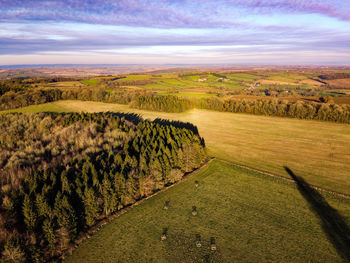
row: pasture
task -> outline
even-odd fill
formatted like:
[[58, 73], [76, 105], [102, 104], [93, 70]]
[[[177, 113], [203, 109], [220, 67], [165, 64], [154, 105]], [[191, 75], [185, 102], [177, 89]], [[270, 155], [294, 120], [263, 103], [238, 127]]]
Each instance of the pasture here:
[[[310, 212], [312, 205], [307, 202], [298, 191], [294, 183], [238, 168], [231, 164], [215, 159], [207, 166], [198, 171], [192, 176], [176, 185], [141, 203], [103, 227], [90, 238], [81, 244], [65, 261], [66, 263], [79, 262], [205, 262], [342, 262], [336, 251], [320, 223], [324, 215]], [[336, 198], [322, 193], [328, 203], [339, 212], [344, 223], [350, 223], [350, 199]], [[210, 251], [210, 240], [215, 237], [216, 251]], [[194, 205], [199, 213], [194, 217], [191, 212]], [[197, 235], [200, 235], [201, 247], [196, 246]], [[165, 228], [166, 230], [166, 240], [160, 240]], [[164, 204], [169, 201], [169, 208], [165, 211]], [[199, 187], [194, 187], [197, 180]]]
[[131, 109], [129, 106], [96, 102], [76, 101], [59, 101], [40, 105], [35, 105], [10, 111], [27, 112], [54, 111], [62, 112], [77, 111], [95, 112], [108, 111], [133, 112], [151, 119], [159, 118], [184, 121], [197, 125], [200, 135], [204, 137], [208, 152], [212, 156], [231, 162], [255, 168], [282, 176], [286, 176], [283, 166], [287, 166], [297, 173], [301, 175], [311, 184], [342, 193], [350, 194], [350, 125], [326, 122], [262, 116], [243, 114], [237, 114], [194, 109], [183, 113], [165, 113]]

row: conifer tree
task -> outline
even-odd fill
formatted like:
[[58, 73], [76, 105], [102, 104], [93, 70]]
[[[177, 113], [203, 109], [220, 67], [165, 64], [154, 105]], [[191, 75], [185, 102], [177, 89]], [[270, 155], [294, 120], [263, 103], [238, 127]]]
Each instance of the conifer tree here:
[[53, 226], [52, 225], [51, 221], [46, 219], [43, 223], [43, 233], [45, 237], [45, 238], [48, 243], [50, 250], [54, 250], [56, 242], [56, 237]]
[[57, 218], [57, 222], [60, 227], [64, 227], [68, 230], [71, 237], [75, 237], [77, 229], [77, 221], [74, 209], [72, 207], [69, 202], [68, 198], [66, 195], [62, 195], [59, 191], [58, 193], [55, 200], [54, 209], [55, 214]]
[[24, 198], [22, 210], [23, 211], [24, 221], [26, 226], [30, 231], [34, 231], [37, 224], [37, 215], [35, 211], [33, 202], [30, 198], [29, 195], [25, 195]]
[[38, 215], [41, 217], [47, 217], [51, 218], [51, 209], [45, 197], [46, 196], [40, 195], [42, 194], [37, 194], [36, 197], [35, 203], [37, 211], [38, 211]]
[[97, 198], [93, 189], [91, 188], [86, 188], [84, 192], [84, 198], [83, 203], [84, 201], [85, 217], [86, 223], [88, 226], [92, 226], [95, 222], [95, 220], [98, 215], [98, 210]]
[[120, 173], [119, 173], [115, 175], [114, 182], [114, 186], [116, 194], [119, 198], [119, 204], [123, 204], [126, 194], [126, 181], [124, 175]]
[[68, 194], [72, 193], [71, 192], [69, 181], [67, 177], [67, 175], [66, 171], [62, 171], [61, 176], [61, 186], [62, 184], [61, 189], [62, 193], [66, 192]]
[[110, 179], [107, 174], [108, 173], [104, 173], [104, 178], [102, 184], [102, 193], [104, 204], [103, 203], [103, 208], [105, 215], [108, 215], [116, 208], [117, 204], [117, 198], [115, 193], [113, 190], [112, 185]]

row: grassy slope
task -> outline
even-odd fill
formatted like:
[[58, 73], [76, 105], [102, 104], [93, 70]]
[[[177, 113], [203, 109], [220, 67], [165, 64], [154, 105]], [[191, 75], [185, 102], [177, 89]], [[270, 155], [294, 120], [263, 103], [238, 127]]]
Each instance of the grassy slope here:
[[4, 111], [1, 111], [1, 113], [8, 113], [15, 112], [28, 113], [47, 112], [65, 112], [69, 111], [67, 107], [66, 107], [60, 103], [44, 103], [46, 104], [34, 105], [33, 105], [21, 108], [8, 110]]
[[[199, 171], [196, 175], [135, 207], [128, 212], [103, 227], [89, 239], [84, 242], [65, 262], [73, 262], [342, 262], [321, 228], [317, 216], [311, 212], [307, 203], [297, 190], [294, 184], [259, 175], [237, 168], [230, 164], [215, 160], [208, 166]], [[343, 199], [336, 200], [328, 196], [328, 203], [346, 216], [349, 223], [350, 215], [350, 202]], [[214, 252], [209, 251], [209, 243], [210, 237], [215, 237], [218, 250]], [[202, 248], [197, 248], [195, 244], [195, 234], [200, 234], [202, 238]], [[168, 237], [166, 241], [159, 241], [163, 228], [168, 228]], [[198, 214], [195, 218], [191, 214], [191, 209], [193, 205], [197, 206]], [[166, 200], [170, 200], [169, 210], [163, 210], [163, 205]], [[199, 188], [194, 187], [194, 180], [199, 180]]]
[[324, 122], [272, 117], [216, 112], [201, 110], [194, 110], [184, 113], [177, 114], [154, 112], [130, 109], [127, 105], [110, 104], [95, 102], [69, 101], [60, 101], [52, 103], [27, 107], [17, 110], [24, 112], [53, 111], [114, 111], [135, 112], [140, 114], [145, 118], [162, 118], [179, 120], [193, 123], [198, 126], [200, 133], [205, 139], [210, 155], [229, 161], [249, 166], [281, 175], [286, 176], [283, 166], [287, 166], [296, 172], [304, 176], [309, 183], [340, 192], [350, 194], [350, 125]]

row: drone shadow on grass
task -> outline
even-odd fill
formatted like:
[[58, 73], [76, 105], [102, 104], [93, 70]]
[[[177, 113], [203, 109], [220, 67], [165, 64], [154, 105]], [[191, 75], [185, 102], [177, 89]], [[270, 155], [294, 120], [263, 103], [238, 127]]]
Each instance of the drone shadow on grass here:
[[300, 177], [295, 175], [292, 170], [287, 167], [284, 167], [287, 172], [292, 178], [295, 182], [299, 191], [308, 203], [312, 211], [318, 216], [321, 221], [322, 227], [328, 238], [335, 248], [339, 254], [346, 262], [350, 262], [350, 229], [345, 220], [339, 213], [339, 212], [329, 205], [323, 196], [316, 190], [307, 183], [304, 179]]

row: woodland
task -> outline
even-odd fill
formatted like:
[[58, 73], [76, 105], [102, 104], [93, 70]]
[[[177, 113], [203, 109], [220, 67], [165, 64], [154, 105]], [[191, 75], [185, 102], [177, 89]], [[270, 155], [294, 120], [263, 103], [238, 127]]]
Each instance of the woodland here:
[[24, 262], [24, 261], [37, 262], [57, 257], [71, 245], [73, 241], [98, 221], [169, 185], [178, 181], [186, 174], [201, 166], [207, 160], [203, 139], [199, 136], [194, 127], [187, 129], [178, 122], [173, 124], [159, 120], [152, 122], [142, 120], [139, 116], [110, 113], [77, 114], [39, 113], [37, 114], [0, 114], [0, 182], [1, 186], [0, 241], [0, 250], [5, 261]]

